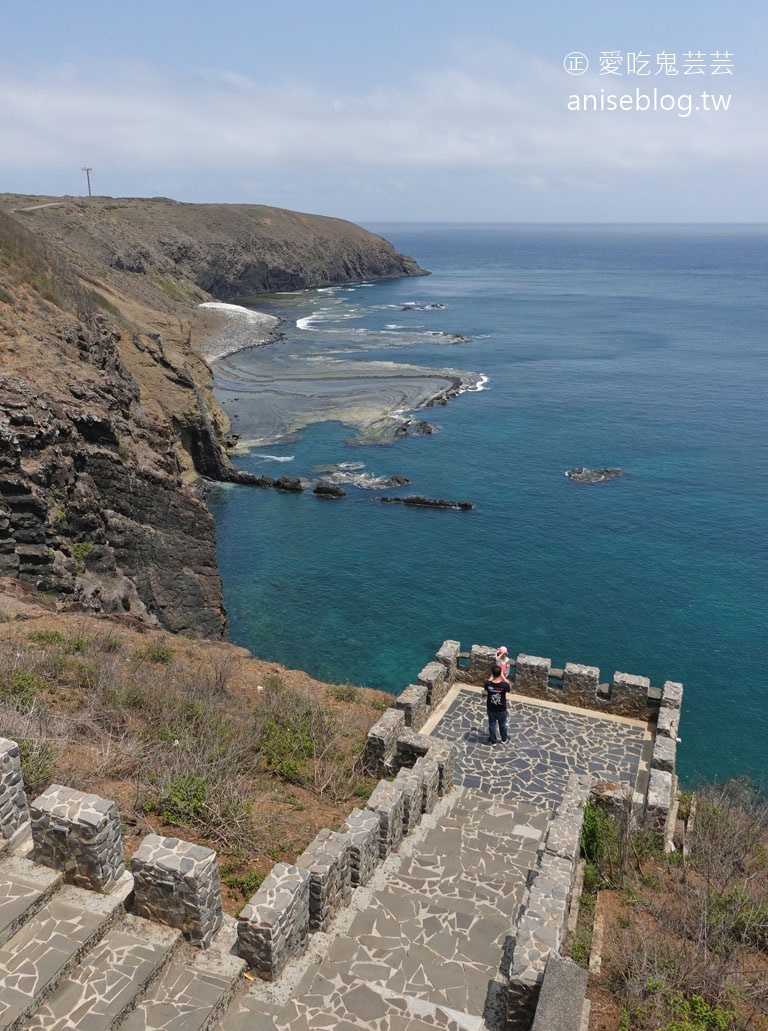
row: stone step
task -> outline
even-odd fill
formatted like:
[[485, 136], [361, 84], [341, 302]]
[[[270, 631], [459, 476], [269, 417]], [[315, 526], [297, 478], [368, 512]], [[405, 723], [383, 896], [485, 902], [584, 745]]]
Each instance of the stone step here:
[[[482, 1007], [479, 1013], [469, 1013], [419, 995], [395, 990], [392, 986], [343, 972], [329, 980], [318, 974], [311, 993], [286, 1004], [269, 1025], [263, 1022], [257, 1006], [253, 1008], [253, 1016], [259, 1023], [224, 1023], [224, 1031], [250, 1031], [251, 1027], [264, 1031], [271, 1027], [278, 1031], [317, 1031], [322, 1028], [344, 1031], [379, 1028], [389, 1031], [424, 1031], [439, 1028], [443, 1031], [484, 1031], [486, 1026]], [[245, 1008], [250, 1003], [247, 997], [241, 1004]]]
[[0, 860], [0, 945], [4, 944], [29, 919], [39, 910], [58, 889], [62, 882], [62, 873], [35, 863], [28, 859], [17, 855], [10, 855]]
[[33, 1014], [60, 983], [102, 937], [123, 911], [124, 885], [121, 881], [118, 891], [110, 895], [104, 895], [67, 885], [45, 903], [0, 949], [0, 983], [4, 987], [0, 996], [0, 1031], [15, 1031]]
[[203, 951], [185, 944], [167, 969], [152, 987], [147, 995], [120, 1026], [122, 1031], [207, 1031], [212, 1028], [235, 994], [246, 966], [245, 962], [232, 952], [236, 939], [236, 921], [226, 916], [224, 922], [211, 947]]
[[369, 907], [354, 917], [347, 935], [334, 941], [311, 986], [303, 997], [305, 1003], [332, 984], [332, 997], [343, 996], [353, 981], [424, 1001], [463, 1013], [482, 1014], [491, 983], [496, 976], [511, 928], [511, 916], [503, 912], [463, 912], [426, 894], [406, 893], [393, 885], [376, 892]]
[[351, 1031], [357, 1029], [385, 1028], [389, 1031], [435, 1031], [436, 1027], [444, 1031], [483, 1031], [485, 1024], [481, 1016], [466, 1014], [413, 997], [402, 996], [383, 987], [351, 981], [344, 995], [337, 999], [333, 1008], [318, 1012], [301, 1001], [282, 1006], [267, 1003], [248, 995], [237, 999], [218, 1025], [221, 1031], [317, 1031], [322, 1027], [338, 1031]]
[[220, 1019], [217, 1025], [218, 1031], [273, 1031], [278, 1025], [277, 1020], [284, 1007], [279, 1004], [271, 1004], [261, 999], [257, 999], [247, 995], [237, 997], [226, 1012]]
[[25, 1031], [107, 1031], [118, 1026], [161, 973], [181, 943], [181, 932], [132, 915], [128, 915], [108, 930], [104, 937], [25, 1025]]

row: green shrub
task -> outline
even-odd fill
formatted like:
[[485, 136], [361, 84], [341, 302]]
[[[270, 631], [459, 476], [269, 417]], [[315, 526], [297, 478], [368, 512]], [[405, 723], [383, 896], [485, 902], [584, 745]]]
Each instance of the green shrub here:
[[260, 755], [267, 766], [279, 776], [290, 782], [301, 783], [303, 779], [301, 768], [301, 761], [310, 757], [313, 751], [312, 744], [306, 725], [302, 726], [299, 720], [283, 719], [270, 715], [262, 723], [259, 747]]
[[169, 663], [175, 655], [174, 649], [166, 645], [160, 644], [151, 644], [136, 652], [136, 656], [141, 659], [156, 663]]
[[205, 777], [191, 773], [180, 775], [171, 781], [166, 792], [148, 803], [148, 810], [157, 812], [167, 824], [200, 824], [210, 790], [210, 784]]
[[615, 827], [609, 815], [598, 805], [590, 799], [585, 805], [581, 844], [582, 852], [587, 861], [599, 866], [601, 862], [606, 856], [615, 836]]
[[34, 705], [37, 697], [46, 687], [45, 682], [33, 672], [17, 668], [11, 668], [5, 672], [0, 680], [0, 699], [7, 702], [20, 712], [25, 713], [30, 712]]
[[243, 862], [239, 860], [230, 861], [222, 863], [221, 870], [221, 880], [229, 888], [237, 892], [245, 899], [249, 899], [259, 888], [266, 876], [254, 870], [243, 870]]
[[72, 544], [72, 555], [75, 562], [76, 572], [79, 574], [83, 572], [85, 567], [85, 561], [89, 555], [93, 550], [94, 546], [92, 542], [84, 541], [79, 541]]
[[65, 640], [64, 636], [57, 630], [45, 629], [30, 632], [27, 636], [30, 640], [38, 644], [43, 645], [63, 644]]
[[337, 701], [347, 703], [354, 703], [359, 701], [359, 691], [355, 686], [348, 684], [336, 685], [332, 687], [330, 692], [332, 697]]
[[29, 796], [33, 797], [47, 788], [52, 781], [56, 772], [56, 756], [51, 746], [44, 742], [40, 742], [29, 739], [20, 739], [19, 743], [21, 767], [25, 789]]

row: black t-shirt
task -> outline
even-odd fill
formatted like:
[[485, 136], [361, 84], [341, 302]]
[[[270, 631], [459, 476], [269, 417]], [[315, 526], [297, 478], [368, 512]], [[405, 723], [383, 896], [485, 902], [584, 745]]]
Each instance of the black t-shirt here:
[[505, 711], [507, 708], [507, 700], [506, 696], [510, 690], [510, 685], [505, 681], [494, 682], [491, 678], [485, 682], [484, 688], [487, 696], [487, 707], [489, 711]]

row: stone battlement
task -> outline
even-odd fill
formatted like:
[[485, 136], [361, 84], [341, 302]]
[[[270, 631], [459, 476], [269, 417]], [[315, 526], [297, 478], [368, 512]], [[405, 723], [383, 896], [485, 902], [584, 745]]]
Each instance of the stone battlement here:
[[[601, 682], [599, 667], [569, 662], [562, 668], [553, 668], [551, 659], [522, 653], [510, 662], [509, 678], [515, 693], [606, 713], [651, 721], [655, 720], [661, 704], [665, 688], [652, 685], [649, 677], [615, 671], [609, 681]], [[496, 649], [487, 646], [472, 645], [469, 655], [469, 665], [458, 668], [457, 677], [462, 682], [480, 685], [488, 678], [490, 669], [495, 661]]]

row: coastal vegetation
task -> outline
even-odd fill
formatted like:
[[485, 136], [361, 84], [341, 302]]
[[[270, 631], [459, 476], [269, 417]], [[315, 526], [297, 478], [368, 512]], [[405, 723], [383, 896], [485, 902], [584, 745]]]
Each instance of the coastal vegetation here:
[[3, 735], [20, 742], [25, 785], [31, 798], [55, 782], [116, 800], [121, 814], [126, 855], [130, 856], [146, 833], [153, 832], [208, 844], [219, 852], [227, 907], [235, 913], [277, 860], [293, 861], [322, 826], [339, 826], [354, 805], [363, 804], [375, 783], [362, 773], [361, 756], [367, 730], [391, 701], [390, 695], [349, 685], [324, 685], [300, 673], [255, 660], [245, 650], [222, 643], [202, 642], [130, 625], [124, 620], [40, 612], [30, 603], [13, 607], [0, 598], [0, 723]]
[[694, 792], [684, 792], [680, 799], [676, 851], [666, 854], [649, 832], [633, 830], [629, 807], [612, 815], [592, 802], [586, 807], [582, 839], [584, 886], [578, 924], [567, 942], [570, 957], [590, 969], [591, 1027], [594, 1031], [686, 1031], [720, 1031], [768, 1028], [768, 801], [758, 788], [741, 778], [722, 785], [703, 785]]

